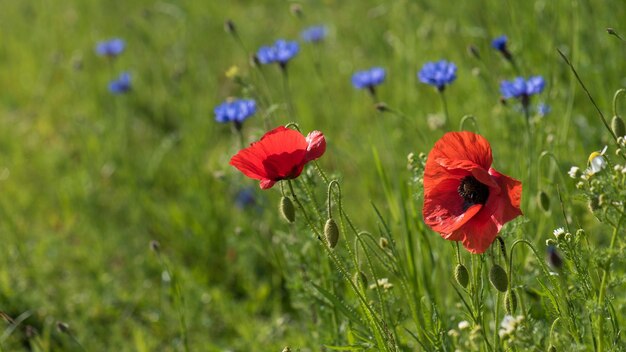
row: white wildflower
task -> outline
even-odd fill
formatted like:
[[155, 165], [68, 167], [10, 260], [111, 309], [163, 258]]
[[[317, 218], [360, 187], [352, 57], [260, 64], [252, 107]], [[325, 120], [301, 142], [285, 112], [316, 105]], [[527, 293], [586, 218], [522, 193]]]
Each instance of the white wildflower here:
[[553, 231], [554, 236], [558, 238], [563, 235], [565, 234], [565, 229], [562, 227], [558, 228]]
[[468, 321], [464, 320], [464, 321], [459, 322], [458, 327], [461, 331], [462, 330], [466, 329], [470, 327], [470, 323]]
[[384, 288], [385, 290], [389, 289], [393, 287], [393, 284], [389, 283], [389, 282], [388, 278], [382, 278], [377, 280], [377, 283], [372, 284], [368, 287], [371, 289], [375, 289], [377, 286], [380, 287]]
[[597, 173], [603, 169], [607, 166], [607, 162], [604, 156], [605, 153], [607, 149], [606, 145], [601, 152], [597, 152], [597, 151], [591, 153], [588, 160], [589, 166], [590, 171], [591, 169], [591, 175]]
[[576, 166], [572, 166], [568, 172], [568, 174], [571, 178], [575, 179], [579, 177], [580, 175], [580, 168]]

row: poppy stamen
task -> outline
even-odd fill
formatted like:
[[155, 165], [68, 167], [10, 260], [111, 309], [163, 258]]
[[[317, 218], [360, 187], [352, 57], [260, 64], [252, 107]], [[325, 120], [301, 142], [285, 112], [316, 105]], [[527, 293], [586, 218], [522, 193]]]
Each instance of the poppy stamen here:
[[478, 204], [485, 204], [489, 196], [489, 188], [485, 185], [478, 181], [475, 177], [471, 176], [467, 176], [462, 179], [458, 188], [458, 194], [463, 198], [464, 202], [464, 209], [466, 209], [473, 205]]

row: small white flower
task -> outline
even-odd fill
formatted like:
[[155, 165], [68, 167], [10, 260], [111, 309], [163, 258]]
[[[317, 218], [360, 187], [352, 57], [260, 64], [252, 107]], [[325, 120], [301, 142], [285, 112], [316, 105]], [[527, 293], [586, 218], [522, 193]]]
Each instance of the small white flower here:
[[470, 327], [470, 323], [469, 322], [464, 320], [464, 321], [459, 322], [458, 327], [461, 331], [462, 330], [466, 329]]
[[579, 177], [580, 175], [580, 168], [576, 166], [572, 166], [568, 172], [568, 174], [571, 178], [575, 179]]
[[382, 278], [377, 280], [377, 283], [372, 284], [368, 287], [371, 289], [375, 289], [377, 286], [380, 287], [384, 288], [385, 290], [389, 289], [393, 287], [393, 284], [389, 283], [388, 278]]
[[558, 238], [559, 237], [564, 234], [565, 234], [565, 229], [562, 227], [558, 228], [553, 231], [554, 236]]

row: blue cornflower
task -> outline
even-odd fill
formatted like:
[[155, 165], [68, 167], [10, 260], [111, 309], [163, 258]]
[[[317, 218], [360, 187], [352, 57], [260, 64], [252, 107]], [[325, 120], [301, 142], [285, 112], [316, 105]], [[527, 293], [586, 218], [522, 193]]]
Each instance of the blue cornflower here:
[[316, 43], [321, 42], [325, 38], [327, 34], [327, 30], [325, 26], [321, 25], [313, 26], [307, 28], [300, 33], [301, 37], [305, 42], [309, 42]]
[[123, 72], [118, 78], [114, 80], [109, 83], [109, 91], [114, 94], [120, 94], [128, 92], [131, 88], [131, 78], [129, 72]]
[[506, 35], [502, 35], [492, 40], [492, 47], [497, 50], [500, 51], [506, 50], [507, 48], [507, 42], [508, 40]]
[[435, 86], [439, 91], [443, 91], [446, 85], [448, 85], [456, 79], [456, 74], [457, 68], [454, 63], [443, 60], [436, 62], [429, 62], [425, 64], [418, 73], [418, 77], [421, 82], [424, 83]]
[[504, 99], [517, 98], [521, 99], [524, 104], [528, 104], [528, 98], [532, 95], [538, 94], [543, 91], [545, 84], [545, 80], [540, 76], [534, 76], [526, 80], [522, 77], [517, 77], [511, 81], [502, 81], [500, 84], [500, 91]]
[[238, 191], [235, 196], [235, 204], [238, 209], [243, 209], [249, 206], [252, 206], [256, 204], [255, 193], [255, 189], [251, 187], [247, 187]]
[[380, 67], [372, 67], [371, 69], [365, 70], [355, 72], [352, 77], [352, 83], [355, 87], [359, 89], [364, 89], [366, 88], [373, 92], [374, 87], [384, 82], [386, 76], [386, 72], [384, 68]]
[[232, 101], [227, 101], [215, 107], [214, 112], [216, 121], [222, 123], [234, 122], [237, 125], [241, 125], [245, 119], [253, 115], [256, 111], [256, 104], [254, 100], [244, 99], [237, 99]]
[[274, 43], [270, 46], [262, 46], [257, 52], [256, 57], [261, 64], [279, 63], [282, 68], [286, 67], [287, 62], [297, 54], [299, 50], [299, 44], [295, 41], [288, 41], [280, 39]]
[[542, 103], [541, 103], [537, 105], [537, 112], [541, 117], [545, 116], [550, 113], [551, 109], [551, 108], [548, 104]]
[[125, 45], [124, 39], [115, 38], [110, 40], [98, 42], [95, 50], [98, 55], [103, 56], [114, 57], [120, 54], [124, 51]]

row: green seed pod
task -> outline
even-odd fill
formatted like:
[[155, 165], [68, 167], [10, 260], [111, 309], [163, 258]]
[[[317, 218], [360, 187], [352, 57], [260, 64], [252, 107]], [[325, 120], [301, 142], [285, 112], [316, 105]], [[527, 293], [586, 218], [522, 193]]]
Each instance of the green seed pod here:
[[489, 273], [489, 279], [491, 283], [498, 291], [502, 292], [506, 292], [508, 287], [508, 278], [506, 273], [504, 269], [499, 265], [495, 264], [491, 269]]
[[554, 345], [550, 345], [548, 349], [548, 352], [557, 352], [557, 350], [555, 346]]
[[621, 117], [616, 115], [617, 116], [613, 116], [611, 123], [611, 128], [614, 133], [617, 137], [622, 137], [626, 135], [626, 127], [622, 118]]
[[540, 190], [537, 196], [538, 203], [541, 208], [544, 212], [548, 212], [550, 209], [550, 200], [546, 192]]
[[469, 274], [467, 269], [463, 264], [459, 264], [455, 267], [454, 276], [456, 280], [459, 285], [465, 288], [467, 288], [469, 281]]
[[337, 225], [335, 221], [331, 218], [329, 219], [328, 219], [325, 225], [324, 230], [325, 237], [330, 248], [334, 248], [337, 244], [339, 237], [339, 230]]
[[360, 271], [357, 272], [356, 271], [353, 277], [353, 281], [356, 285], [361, 287], [362, 288], [367, 288], [368, 282], [367, 276], [366, 276], [364, 272]]
[[290, 198], [286, 197], [283, 196], [281, 199], [279, 209], [282, 216], [287, 222], [292, 223], [295, 221], [295, 209], [293, 204]]
[[505, 293], [504, 300], [505, 310], [508, 315], [512, 315], [515, 313], [517, 306], [517, 300], [515, 292], [511, 290], [509, 290]]

